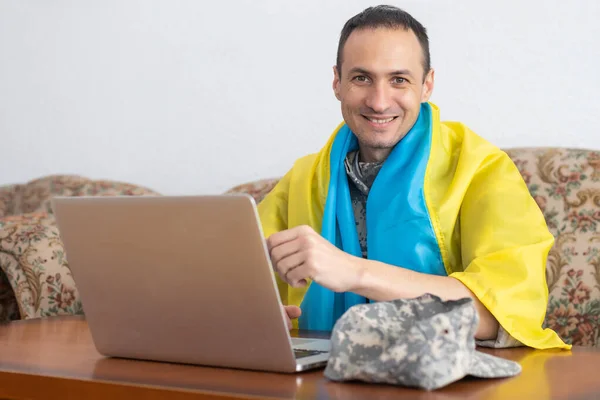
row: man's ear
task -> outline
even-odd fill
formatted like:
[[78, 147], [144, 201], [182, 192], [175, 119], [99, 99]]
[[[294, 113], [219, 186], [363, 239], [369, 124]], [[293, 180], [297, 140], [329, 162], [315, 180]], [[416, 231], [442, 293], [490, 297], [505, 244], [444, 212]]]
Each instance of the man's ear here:
[[333, 66], [334, 77], [332, 87], [335, 95], [338, 100], [342, 100], [340, 98], [340, 77], [338, 71], [337, 66]]
[[434, 87], [434, 77], [435, 73], [434, 69], [430, 69], [425, 78], [423, 85], [422, 91], [421, 102], [428, 102], [432, 94]]

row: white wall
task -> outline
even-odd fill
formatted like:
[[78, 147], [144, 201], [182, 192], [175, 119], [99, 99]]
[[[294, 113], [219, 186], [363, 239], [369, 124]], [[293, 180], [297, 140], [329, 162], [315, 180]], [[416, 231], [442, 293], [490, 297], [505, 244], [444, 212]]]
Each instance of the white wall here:
[[[25, 181], [53, 173], [72, 173], [144, 184], [167, 194], [215, 193], [243, 181], [283, 174], [295, 158], [319, 149], [341, 118], [340, 108], [331, 91], [332, 70], [339, 32], [345, 20], [373, 3], [359, 0], [305, 0], [301, 2], [270, 0], [202, 1], [196, 0], [0, 0], [0, 184]], [[436, 70], [436, 87], [432, 100], [441, 107], [443, 119], [460, 120], [499, 146], [566, 146], [600, 148], [600, 0], [479, 1], [408, 0], [395, 3], [415, 15], [430, 31], [432, 62]]]

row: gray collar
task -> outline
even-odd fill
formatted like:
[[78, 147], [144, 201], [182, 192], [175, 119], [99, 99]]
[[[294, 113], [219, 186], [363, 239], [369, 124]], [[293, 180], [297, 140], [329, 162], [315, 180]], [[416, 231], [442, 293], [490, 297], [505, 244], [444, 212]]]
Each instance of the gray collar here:
[[359, 151], [352, 151], [347, 154], [344, 163], [347, 174], [356, 186], [363, 194], [368, 195], [371, 187], [377, 175], [383, 164], [383, 162], [359, 162]]

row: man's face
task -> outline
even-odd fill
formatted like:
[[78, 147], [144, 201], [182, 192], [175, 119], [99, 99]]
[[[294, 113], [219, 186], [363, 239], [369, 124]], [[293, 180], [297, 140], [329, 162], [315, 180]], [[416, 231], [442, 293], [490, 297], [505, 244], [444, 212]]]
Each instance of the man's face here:
[[341, 77], [334, 66], [334, 77], [333, 86], [336, 97], [340, 100], [344, 120], [359, 140], [362, 161], [383, 161], [389, 154], [394, 146], [406, 135], [418, 118], [421, 103], [428, 101], [433, 89], [434, 75], [432, 69], [423, 80], [423, 52], [416, 36], [411, 30], [379, 28], [355, 30], [351, 33], [344, 46], [342, 56]]

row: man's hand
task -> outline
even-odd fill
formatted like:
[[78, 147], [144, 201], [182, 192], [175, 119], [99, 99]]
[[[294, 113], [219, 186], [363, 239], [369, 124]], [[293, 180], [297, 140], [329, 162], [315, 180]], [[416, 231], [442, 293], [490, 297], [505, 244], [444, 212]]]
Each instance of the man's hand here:
[[292, 323], [292, 319], [296, 319], [300, 317], [301, 313], [301, 309], [297, 306], [289, 305], [291, 306], [283, 306], [283, 308], [287, 317], [287, 322], [288, 328], [290, 331], [293, 327]]
[[299, 226], [270, 235], [266, 241], [274, 268], [283, 281], [294, 287], [301, 287], [307, 284], [307, 280], [310, 279], [325, 287], [336, 292], [353, 291], [360, 281], [362, 272], [361, 263], [357, 262], [358, 258], [345, 253], [330, 243], [308, 226]]

